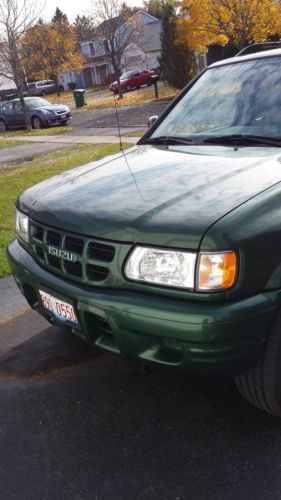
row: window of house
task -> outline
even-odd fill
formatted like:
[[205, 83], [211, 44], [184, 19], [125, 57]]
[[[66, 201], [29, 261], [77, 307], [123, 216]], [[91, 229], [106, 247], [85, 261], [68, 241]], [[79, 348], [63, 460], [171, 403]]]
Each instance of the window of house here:
[[109, 44], [108, 40], [104, 40], [103, 43], [105, 52], [108, 53], [109, 51]]
[[93, 56], [95, 55], [95, 51], [94, 44], [92, 41], [91, 43], [89, 43], [90, 54]]

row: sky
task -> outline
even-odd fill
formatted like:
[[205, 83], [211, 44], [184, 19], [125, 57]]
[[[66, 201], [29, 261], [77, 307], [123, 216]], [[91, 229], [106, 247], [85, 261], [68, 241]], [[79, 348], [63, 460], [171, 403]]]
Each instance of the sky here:
[[[46, 0], [42, 5], [42, 12], [41, 17], [48, 21], [51, 19], [54, 14], [56, 7], [58, 7], [65, 13], [66, 13], [70, 21], [74, 21], [75, 17], [79, 14], [81, 15], [90, 13], [91, 9], [91, 5], [93, 5], [93, 0], [81, 0], [77, 1], [73, 0]], [[140, 0], [127, 0], [126, 3], [131, 6], [142, 6], [144, 1]]]

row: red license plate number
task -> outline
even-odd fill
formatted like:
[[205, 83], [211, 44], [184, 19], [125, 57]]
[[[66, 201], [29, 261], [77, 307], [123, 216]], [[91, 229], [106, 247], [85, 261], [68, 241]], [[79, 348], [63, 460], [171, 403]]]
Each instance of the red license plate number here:
[[63, 322], [70, 322], [78, 325], [78, 320], [73, 305], [66, 301], [60, 299], [44, 291], [39, 289], [39, 293], [43, 306], [46, 310], [50, 312], [58, 319]]

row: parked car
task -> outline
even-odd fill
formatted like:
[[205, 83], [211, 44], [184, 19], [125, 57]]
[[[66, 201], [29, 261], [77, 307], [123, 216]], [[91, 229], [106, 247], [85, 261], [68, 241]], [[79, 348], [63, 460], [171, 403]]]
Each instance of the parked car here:
[[[37, 129], [53, 125], [66, 125], [71, 119], [71, 114], [70, 110], [67, 106], [52, 104], [40, 97], [25, 97], [25, 101], [31, 122], [33, 128]], [[24, 115], [21, 103], [19, 99], [13, 99], [0, 106], [0, 131], [3, 132], [9, 129], [20, 128], [25, 127]]]
[[281, 413], [281, 100], [281, 49], [230, 58], [214, 64], [195, 77], [154, 123], [135, 147], [110, 157], [63, 173], [25, 191], [17, 200], [15, 215], [16, 239], [9, 245], [8, 256], [16, 282], [30, 305], [53, 324], [59, 325], [82, 337], [91, 344], [117, 354], [134, 355], [144, 361], [203, 374], [233, 376], [240, 393], [255, 406], [280, 417]]
[[[32, 82], [27, 84], [27, 89], [29, 97], [30, 96], [42, 96], [54, 93], [56, 92], [56, 85], [54, 80], [41, 80], [43, 81]], [[60, 92], [64, 91], [64, 87], [60, 84], [58, 88]]]
[[[124, 73], [120, 76], [120, 80], [122, 91], [129, 91], [135, 88], [139, 88], [143, 85], [152, 85], [153, 81], [152, 77], [157, 75], [154, 70], [148, 70], [139, 69], [137, 70], [131, 71]], [[118, 93], [118, 88], [117, 81], [115, 81], [110, 85], [109, 89], [113, 92]]]

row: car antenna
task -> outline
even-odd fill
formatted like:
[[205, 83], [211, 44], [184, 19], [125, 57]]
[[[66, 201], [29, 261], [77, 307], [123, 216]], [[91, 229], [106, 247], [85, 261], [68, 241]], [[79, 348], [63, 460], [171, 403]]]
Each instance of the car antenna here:
[[120, 147], [120, 151], [124, 151], [122, 142], [121, 133], [119, 121], [119, 117], [118, 113], [116, 99], [116, 95], [114, 91], [114, 100], [116, 116], [117, 125], [119, 141]]
[[122, 151], [127, 167], [130, 173], [133, 178], [134, 182], [139, 193], [141, 198], [144, 200], [144, 198], [138, 185], [134, 174], [133, 173], [131, 169], [125, 153], [124, 150], [122, 142], [121, 132], [120, 128], [119, 117], [117, 107], [115, 91], [114, 93], [114, 100], [116, 116], [118, 132], [120, 148], [120, 151]]

